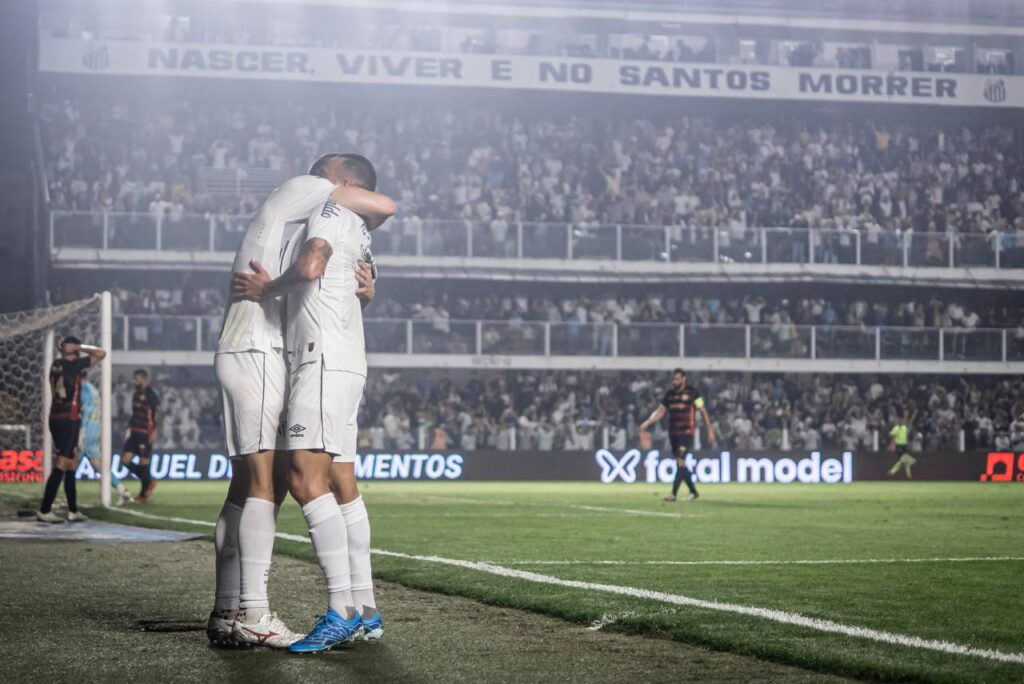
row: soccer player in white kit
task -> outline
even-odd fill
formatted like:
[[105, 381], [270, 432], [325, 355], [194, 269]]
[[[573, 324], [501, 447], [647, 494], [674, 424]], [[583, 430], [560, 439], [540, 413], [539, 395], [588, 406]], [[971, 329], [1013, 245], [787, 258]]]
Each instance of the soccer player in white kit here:
[[[369, 549], [369, 521], [354, 478], [357, 435], [357, 416], [367, 371], [360, 293], [373, 286], [360, 280], [357, 264], [372, 264], [369, 229], [361, 216], [329, 200], [310, 219], [304, 233], [289, 243], [298, 254], [281, 277], [267, 283], [264, 274], [235, 275], [236, 293], [261, 301], [288, 293], [286, 338], [291, 372], [286, 428], [286, 437], [291, 457], [290, 491], [302, 507], [317, 558], [324, 573], [328, 592], [328, 607], [308, 635], [288, 648], [294, 652], [316, 652], [356, 638], [378, 639], [384, 630], [373, 598]], [[372, 189], [377, 181], [371, 164], [363, 159], [351, 167], [365, 187]]]
[[[280, 300], [248, 301], [240, 299], [229, 304], [215, 360], [215, 368], [223, 396], [225, 429], [229, 455], [234, 462], [230, 489], [216, 526], [217, 582], [215, 604], [207, 626], [208, 638], [216, 644], [247, 643], [283, 648], [299, 639], [270, 611], [266, 587], [272, 553], [277, 510], [284, 497], [288, 462], [280, 426], [288, 390]], [[272, 192], [248, 228], [232, 266], [236, 274], [253, 268], [269, 279], [280, 272], [283, 241], [288, 223], [299, 227], [328, 199], [353, 208], [378, 225], [394, 213], [396, 207], [391, 199], [369, 191], [354, 183], [347, 155], [327, 155], [316, 162], [309, 175], [294, 177]]]

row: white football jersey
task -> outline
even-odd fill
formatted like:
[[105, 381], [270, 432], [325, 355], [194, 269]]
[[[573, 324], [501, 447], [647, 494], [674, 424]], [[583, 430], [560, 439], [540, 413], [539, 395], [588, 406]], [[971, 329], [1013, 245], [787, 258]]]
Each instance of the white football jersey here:
[[[283, 239], [286, 223], [304, 221], [328, 199], [335, 186], [329, 180], [316, 176], [304, 175], [291, 178], [270, 194], [247, 229], [234, 260], [231, 272], [251, 272], [249, 260], [257, 259], [273, 279], [281, 273]], [[222, 352], [260, 351], [267, 352], [284, 348], [280, 297], [260, 303], [245, 301], [231, 302], [227, 308], [217, 351]]]
[[288, 295], [286, 306], [287, 329], [286, 333], [292, 370], [306, 363], [323, 360], [324, 369], [350, 372], [366, 377], [367, 365], [361, 301], [356, 294], [358, 283], [354, 271], [358, 261], [373, 262], [370, 234], [363, 220], [356, 213], [328, 200], [310, 217], [305, 230], [300, 230], [289, 244], [287, 262], [292, 263], [302, 251], [302, 244], [319, 237], [334, 249], [323, 275], [318, 280], [305, 284]]

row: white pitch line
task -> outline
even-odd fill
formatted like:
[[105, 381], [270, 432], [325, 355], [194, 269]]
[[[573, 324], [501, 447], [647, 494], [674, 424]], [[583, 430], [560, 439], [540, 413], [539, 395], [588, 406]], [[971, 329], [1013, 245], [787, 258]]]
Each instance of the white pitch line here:
[[996, 557], [908, 558], [827, 559], [789, 560], [712, 560], [690, 561], [658, 560], [637, 561], [619, 560], [518, 560], [500, 561], [508, 565], [595, 565], [618, 566], [734, 566], [791, 565], [817, 565], [939, 563], [994, 562], [1007, 562], [1024, 561], [1024, 557], [1002, 556]]
[[[1024, 664], [1024, 653], [1007, 652], [980, 648], [949, 642], [849, 625], [784, 611], [703, 599], [625, 586], [570, 580], [483, 562], [402, 553], [378, 549], [370, 549], [376, 555], [445, 565], [478, 571], [494, 575], [554, 586], [608, 593], [671, 604], [755, 617], [784, 624], [794, 625], [823, 632], [839, 634], [889, 644], [934, 651], [956, 655], [965, 655], [1000, 662]], [[122, 509], [118, 512], [156, 520], [162, 520], [215, 528], [213, 522], [169, 517]], [[277, 532], [274, 536], [284, 539], [309, 543], [308, 537]]]
[[499, 500], [487, 500], [448, 496], [430, 495], [424, 498], [455, 503], [506, 506], [561, 507], [598, 512], [616, 513], [620, 514], [659, 517], [681, 518], [686, 517], [701, 517], [697, 515], [687, 515], [676, 513], [649, 511], [645, 510], [574, 504], [557, 504], [529, 502], [515, 502]]
[[696, 516], [684, 516], [684, 514], [663, 512], [650, 511], [635, 509], [624, 509], [608, 507], [585, 505], [565, 504], [571, 508], [592, 511], [618, 513], [630, 515], [679, 518], [686, 517], [698, 517]]
[[436, 556], [424, 556], [374, 549], [373, 553], [379, 555], [441, 564], [475, 570], [495, 575], [543, 584], [615, 594], [659, 602], [756, 617], [784, 624], [789, 624], [824, 632], [840, 634], [890, 644], [935, 651], [957, 655], [967, 655], [1002, 662], [1024, 664], [1024, 653], [1005, 652], [991, 649], [984, 649], [948, 642], [848, 625], [784, 611], [701, 599], [632, 587], [571, 580], [479, 562], [445, 558]]
[[131, 515], [142, 518], [163, 521], [175, 522], [183, 524], [189, 524], [207, 527], [216, 527], [216, 523], [213, 522], [166, 516], [160, 516], [139, 511], [121, 508], [114, 512]]

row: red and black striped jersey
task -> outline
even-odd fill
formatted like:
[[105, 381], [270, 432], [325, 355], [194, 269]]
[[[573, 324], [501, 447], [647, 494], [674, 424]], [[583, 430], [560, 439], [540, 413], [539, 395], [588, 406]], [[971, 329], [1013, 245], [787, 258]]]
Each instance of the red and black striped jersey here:
[[697, 388], [686, 386], [680, 389], [672, 388], [667, 391], [661, 402], [669, 414], [669, 435], [694, 435], [696, 428], [696, 411], [704, 405], [702, 396]]
[[159, 407], [159, 397], [152, 388], [147, 386], [143, 389], [136, 389], [133, 394], [132, 403], [132, 414], [129, 424], [130, 431], [135, 432], [149, 434], [155, 427], [157, 411]]
[[54, 360], [51, 366], [49, 380], [51, 391], [51, 397], [50, 418], [61, 420], [80, 420], [80, 408], [82, 373], [92, 365], [91, 358], [87, 356], [70, 361], [59, 359]]

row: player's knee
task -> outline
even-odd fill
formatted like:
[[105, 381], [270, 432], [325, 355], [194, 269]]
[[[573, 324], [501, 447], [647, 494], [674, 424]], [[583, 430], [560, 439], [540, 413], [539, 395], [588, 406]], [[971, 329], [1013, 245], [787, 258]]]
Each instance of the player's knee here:
[[304, 505], [313, 499], [316, 495], [314, 484], [311, 478], [300, 470], [293, 470], [289, 473], [288, 488], [290, 493], [300, 505]]

